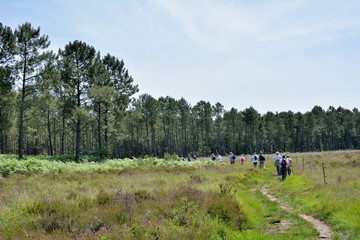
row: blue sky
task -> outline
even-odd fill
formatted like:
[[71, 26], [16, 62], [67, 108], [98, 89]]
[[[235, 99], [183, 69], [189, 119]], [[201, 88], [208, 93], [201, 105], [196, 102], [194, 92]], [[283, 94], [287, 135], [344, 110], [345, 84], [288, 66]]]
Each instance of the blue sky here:
[[307, 112], [317, 105], [327, 110], [329, 106], [360, 109], [359, 91], [360, 85], [360, 1], [316, 0], [275, 0], [271, 1], [243, 0], [102, 0], [1, 0], [0, 22], [15, 29], [20, 23], [31, 22], [34, 27], [40, 26], [42, 33], [48, 35], [51, 42], [51, 49], [58, 50], [71, 41], [80, 40], [92, 45], [104, 55], [108, 53], [124, 60], [126, 66], [141, 90], [139, 94], [148, 93], [154, 97], [169, 96], [179, 99], [183, 96], [192, 106], [202, 99], [213, 104], [220, 102], [228, 111], [232, 107], [241, 110], [252, 106], [261, 113], [280, 111]]

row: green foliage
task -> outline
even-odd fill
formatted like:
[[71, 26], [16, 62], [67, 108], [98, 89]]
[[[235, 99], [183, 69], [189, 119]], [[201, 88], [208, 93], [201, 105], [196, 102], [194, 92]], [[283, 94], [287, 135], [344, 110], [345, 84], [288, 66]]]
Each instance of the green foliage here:
[[171, 161], [179, 160], [179, 156], [178, 158], [177, 154], [173, 153], [174, 154], [170, 154], [166, 152], [165, 151], [163, 159], [164, 158], [166, 160], [173, 160]]
[[[354, 164], [354, 160], [359, 158], [358, 151], [352, 152], [328, 152], [316, 154], [307, 154], [304, 156], [306, 165], [303, 174], [289, 177], [281, 184], [273, 183], [268, 187], [272, 190], [272, 194], [279, 196], [297, 210], [313, 216], [326, 222], [331, 225], [334, 231], [334, 239], [357, 239], [359, 236], [360, 222], [358, 221], [360, 200], [359, 188], [360, 180], [358, 176], [359, 165]], [[322, 163], [325, 163], [326, 179], [327, 183], [325, 187], [324, 181]], [[301, 162], [295, 163], [294, 168], [301, 169]]]
[[206, 203], [208, 208], [207, 212], [211, 218], [217, 218], [226, 224], [226, 225], [235, 230], [242, 230], [247, 221], [247, 217], [246, 216], [241, 210], [236, 200], [235, 199], [228, 196], [217, 197], [219, 198], [214, 197], [210, 202]]
[[[202, 160], [192, 162], [167, 160], [154, 158], [113, 160], [79, 163], [69, 162], [65, 159], [49, 158], [36, 159], [31, 156], [19, 161], [15, 156], [1, 155], [0, 168], [3, 175], [6, 168], [10, 174], [5, 177], [0, 177], [0, 239], [40, 238], [63, 239], [184, 239], [318, 239], [317, 233], [310, 223], [297, 216], [298, 212], [305, 213], [323, 220], [330, 224], [334, 232], [333, 239], [357, 239], [359, 235], [359, 199], [358, 192], [360, 185], [357, 174], [359, 169], [349, 163], [355, 159], [354, 155], [343, 158], [338, 156], [333, 159], [325, 154], [316, 154], [318, 159], [325, 158], [329, 161], [338, 161], [343, 163], [333, 168], [328, 164], [328, 183], [326, 188], [318, 174], [319, 170], [314, 164], [311, 172], [292, 175], [282, 182], [269, 165], [267, 171], [253, 170], [250, 163], [241, 166]], [[293, 213], [280, 208], [278, 203], [270, 201], [257, 190], [263, 187], [269, 188], [270, 193], [287, 205], [293, 208]], [[294, 161], [294, 169], [299, 169], [300, 162]]]
[[208, 165], [207, 161], [186, 162], [160, 159], [152, 157], [134, 159], [112, 160], [103, 160], [96, 157], [95, 156], [83, 157], [81, 163], [76, 163], [70, 160], [72, 158], [66, 156], [60, 157], [50, 157], [46, 156], [34, 157], [27, 157], [23, 160], [19, 161], [14, 155], [0, 155], [1, 160], [0, 163], [0, 172], [1, 176], [6, 177], [15, 174], [40, 173], [48, 174], [50, 173], [73, 172], [94, 172], [98, 171], [102, 172], [121, 171], [136, 168], [144, 169], [164, 167], [170, 168], [180, 166], [188, 168], [199, 166]]

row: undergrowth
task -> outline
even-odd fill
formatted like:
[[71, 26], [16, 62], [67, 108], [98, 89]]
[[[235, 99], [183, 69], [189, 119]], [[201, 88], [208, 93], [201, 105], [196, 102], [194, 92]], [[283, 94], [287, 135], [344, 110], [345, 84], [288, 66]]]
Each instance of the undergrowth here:
[[[360, 182], [358, 175], [360, 158], [357, 152], [338, 153], [318, 153], [314, 156], [310, 154], [294, 156], [294, 174], [282, 182], [276, 174], [269, 154], [266, 161], [267, 170], [253, 169], [249, 161], [243, 166], [204, 160], [190, 162], [174, 160], [172, 156], [167, 156], [167, 160], [152, 158], [139, 159], [107, 160], [100, 162], [90, 162], [76, 163], [62, 159], [28, 157], [23, 160], [17, 160], [15, 156], [0, 155], [0, 239], [251, 239], [318, 239], [318, 234], [311, 224], [298, 217], [297, 213], [306, 213], [327, 222], [334, 230], [333, 239], [360, 239]], [[270, 192], [296, 211], [291, 213], [280, 208], [278, 203], [271, 202], [258, 191], [265, 186]], [[325, 186], [320, 165], [325, 161], [327, 177]]]

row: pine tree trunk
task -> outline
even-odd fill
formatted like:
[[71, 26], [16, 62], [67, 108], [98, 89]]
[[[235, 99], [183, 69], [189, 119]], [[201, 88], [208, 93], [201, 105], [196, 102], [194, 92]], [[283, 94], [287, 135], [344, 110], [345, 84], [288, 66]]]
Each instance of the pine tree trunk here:
[[52, 139], [51, 128], [50, 115], [50, 111], [47, 111], [47, 122], [48, 134], [49, 146], [50, 156], [53, 156], [53, 152]]
[[56, 137], [56, 133], [55, 135], [56, 131], [56, 121], [54, 117], [53, 122], [53, 150], [54, 152], [52, 153], [56, 154], [58, 152], [57, 150], [57, 146], [56, 142], [57, 144]]
[[23, 66], [22, 86], [21, 93], [21, 97], [19, 117], [19, 132], [18, 151], [18, 155], [19, 159], [23, 159], [24, 139], [25, 135], [24, 130], [24, 123], [25, 119], [24, 118], [25, 113], [25, 108], [24, 103], [25, 105], [26, 83], [26, 77], [27, 67], [26, 69], [27, 63], [27, 58], [26, 54], [25, 54]]
[[98, 140], [98, 144], [99, 152], [100, 156], [102, 156], [102, 146], [101, 131], [101, 105], [102, 104], [98, 103], [98, 130], [97, 132], [98, 136], [97, 135]]
[[[24, 141], [24, 112], [23, 101], [20, 105], [20, 111], [19, 122], [19, 126], [18, 147], [18, 157], [19, 159], [23, 159]], [[23, 100], [23, 97], [22, 98]]]
[[[75, 146], [76, 144], [75, 155], [75, 161], [78, 162], [80, 161], [81, 149], [81, 120], [79, 115], [77, 115], [76, 132], [76, 141]], [[77, 86], [77, 108], [79, 109], [81, 106], [81, 94], [80, 85], [80, 81], [78, 81]]]
[[106, 150], [108, 148], [109, 140], [108, 134], [109, 132], [108, 115], [108, 106], [106, 106], [104, 120], [105, 131], [104, 136], [104, 146]]
[[4, 139], [4, 133], [5, 132], [1, 131], [0, 138], [0, 142], [1, 154], [4, 154], [5, 153], [4, 146], [5, 148]]
[[81, 121], [79, 117], [78, 118], [76, 125], [76, 142], [75, 157], [75, 161], [78, 162], [80, 161], [81, 147], [80, 149], [81, 139]]
[[65, 106], [63, 110], [62, 121], [62, 128], [60, 132], [60, 155], [64, 155], [64, 151], [65, 139]]

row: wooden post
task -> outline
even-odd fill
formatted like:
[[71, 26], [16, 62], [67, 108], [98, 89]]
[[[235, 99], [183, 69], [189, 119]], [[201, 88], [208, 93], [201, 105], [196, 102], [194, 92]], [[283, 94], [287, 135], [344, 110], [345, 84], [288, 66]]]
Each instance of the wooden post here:
[[324, 162], [322, 162], [323, 173], [324, 183], [325, 188], [326, 186], [326, 179], [325, 166]]
[[304, 156], [302, 154], [302, 171], [304, 174]]

